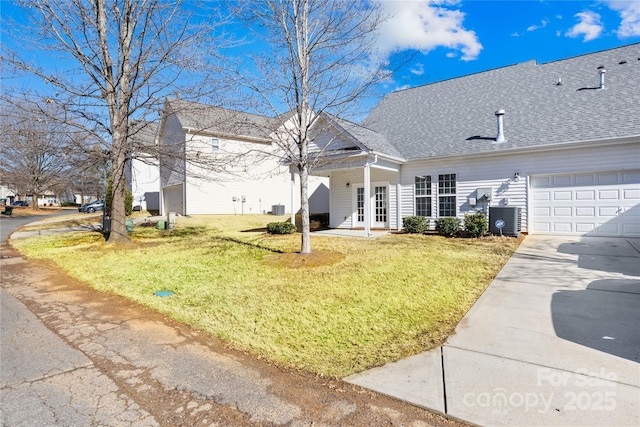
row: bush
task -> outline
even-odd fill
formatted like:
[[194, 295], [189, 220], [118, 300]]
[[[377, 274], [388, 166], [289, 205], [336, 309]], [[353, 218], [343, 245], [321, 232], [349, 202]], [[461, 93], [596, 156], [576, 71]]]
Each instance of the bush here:
[[461, 220], [456, 217], [443, 217], [436, 220], [435, 228], [438, 233], [443, 236], [450, 237], [454, 236], [458, 234], [461, 228]]
[[[129, 216], [132, 214], [133, 196], [131, 192], [128, 188], [125, 188], [125, 216]], [[111, 215], [112, 191], [112, 179], [110, 176], [107, 180], [107, 196], [106, 205], [107, 213]]]
[[406, 233], [416, 234], [420, 234], [425, 233], [428, 229], [430, 224], [430, 220], [424, 217], [420, 216], [411, 216], [403, 218], [403, 228]]
[[475, 214], [466, 214], [464, 218], [464, 227], [467, 234], [471, 237], [477, 238], [486, 234], [488, 230], [488, 222], [485, 213], [477, 213]]
[[272, 223], [267, 223], [267, 229], [268, 233], [273, 234], [290, 234], [295, 233], [296, 229], [295, 225], [289, 222], [276, 222]]

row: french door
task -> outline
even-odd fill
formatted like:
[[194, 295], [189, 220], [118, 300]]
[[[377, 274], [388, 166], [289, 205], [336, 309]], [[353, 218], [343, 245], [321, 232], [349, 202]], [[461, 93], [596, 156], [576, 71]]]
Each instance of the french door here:
[[[388, 211], [388, 184], [372, 184], [370, 193], [371, 197], [368, 202], [370, 207], [369, 211], [371, 216], [370, 223], [372, 228], [389, 228]], [[353, 228], [365, 227], [365, 193], [363, 185], [355, 185], [354, 203]]]

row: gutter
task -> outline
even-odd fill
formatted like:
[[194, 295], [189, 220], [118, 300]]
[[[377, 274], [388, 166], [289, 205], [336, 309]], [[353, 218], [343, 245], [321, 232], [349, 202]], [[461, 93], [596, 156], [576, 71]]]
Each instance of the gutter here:
[[405, 161], [408, 163], [418, 161], [442, 160], [466, 158], [476, 158], [491, 157], [503, 154], [513, 154], [539, 152], [550, 151], [555, 151], [579, 147], [596, 147], [606, 145], [620, 145], [631, 144], [640, 142], [640, 134], [631, 136], [619, 138], [600, 139], [575, 141], [530, 147], [519, 147], [507, 149], [502, 149], [493, 151], [452, 155], [432, 156], [428, 157], [412, 158]]

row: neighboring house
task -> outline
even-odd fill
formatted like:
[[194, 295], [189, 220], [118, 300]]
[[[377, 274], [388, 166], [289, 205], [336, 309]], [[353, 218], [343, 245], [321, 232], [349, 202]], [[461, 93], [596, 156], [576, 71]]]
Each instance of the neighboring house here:
[[51, 206], [60, 206], [60, 204], [58, 196], [54, 193], [49, 191], [46, 191], [42, 193], [44, 194], [39, 195], [37, 199], [38, 201], [38, 206], [42, 207]]
[[[172, 99], [166, 101], [158, 132], [158, 140], [162, 147], [163, 157], [160, 167], [160, 213], [175, 212], [182, 215], [211, 214], [229, 214], [286, 213], [297, 212], [300, 204], [298, 187], [297, 178], [282, 162], [282, 155], [269, 136], [280, 122], [272, 118], [180, 100]], [[329, 212], [327, 178], [312, 177], [309, 185], [310, 207], [312, 214]]]
[[336, 228], [401, 229], [403, 217], [418, 215], [430, 218], [432, 227], [437, 218], [481, 211], [496, 207], [519, 207], [522, 233], [553, 234], [620, 236], [640, 236], [640, 43], [544, 64], [532, 61], [392, 93], [386, 96], [360, 126], [322, 113], [318, 120], [317, 148], [325, 160], [313, 173], [330, 177], [330, 226]]
[[158, 124], [149, 122], [136, 122], [133, 128], [134, 147], [135, 155], [130, 159], [129, 166], [126, 170], [126, 178], [133, 196], [133, 209], [138, 210], [147, 211], [153, 214], [158, 214], [160, 211], [160, 172], [159, 163], [157, 159], [158, 131]]
[[4, 200], [4, 204], [10, 205], [14, 202], [16, 197], [16, 193], [8, 187], [4, 185], [0, 184], [0, 200]]

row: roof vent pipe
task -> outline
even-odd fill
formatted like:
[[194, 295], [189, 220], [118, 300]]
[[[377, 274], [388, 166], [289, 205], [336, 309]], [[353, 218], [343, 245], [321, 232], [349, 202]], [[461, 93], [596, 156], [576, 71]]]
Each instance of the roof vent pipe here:
[[501, 109], [497, 111], [496, 110], [495, 114], [497, 118], [497, 132], [496, 141], [497, 143], [501, 143], [506, 141], [506, 139], [504, 135], [504, 124], [503, 117], [505, 113], [505, 109]]
[[600, 68], [598, 72], [600, 77], [600, 82], [599, 89], [605, 89], [604, 76], [606, 72], [606, 70], [603, 66], [603, 68]]

